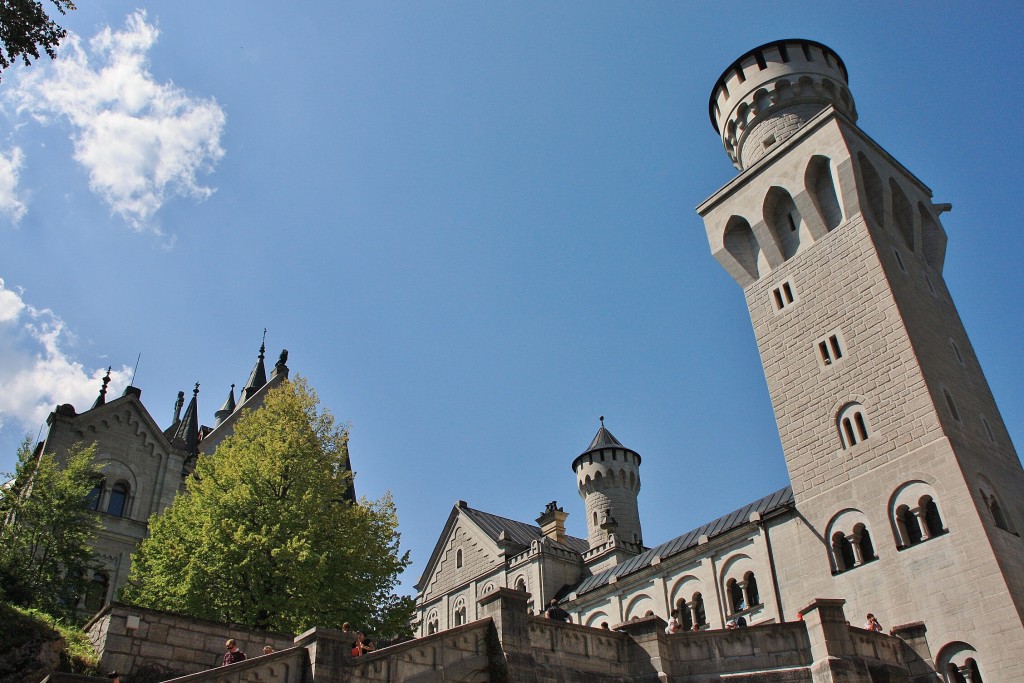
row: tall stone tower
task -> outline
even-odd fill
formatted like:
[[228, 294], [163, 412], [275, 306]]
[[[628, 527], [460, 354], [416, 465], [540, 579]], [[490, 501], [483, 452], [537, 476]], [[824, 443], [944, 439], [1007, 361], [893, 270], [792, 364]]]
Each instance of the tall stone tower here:
[[711, 121], [740, 174], [698, 207], [714, 256], [744, 289], [802, 524], [791, 525], [774, 547], [787, 549], [779, 560], [779, 582], [787, 617], [817, 597], [845, 597], [848, 614], [875, 612], [882, 620], [925, 623], [918, 653], [945, 675], [983, 675], [986, 682], [1020, 680], [1019, 652], [1024, 651], [1024, 539], [1024, 472], [942, 276], [946, 237], [938, 217], [951, 206], [933, 203], [931, 190], [856, 126], [857, 115], [844, 63], [831, 49], [811, 40], [786, 40], [760, 46], [737, 59], [720, 77], [710, 96]]
[[639, 473], [640, 455], [622, 444], [605, 428], [602, 416], [601, 426], [587, 449], [573, 460], [572, 468], [576, 475], [579, 493], [585, 504], [589, 547], [583, 558], [593, 572], [639, 553], [644, 548], [638, 509], [638, 495], [641, 485]]

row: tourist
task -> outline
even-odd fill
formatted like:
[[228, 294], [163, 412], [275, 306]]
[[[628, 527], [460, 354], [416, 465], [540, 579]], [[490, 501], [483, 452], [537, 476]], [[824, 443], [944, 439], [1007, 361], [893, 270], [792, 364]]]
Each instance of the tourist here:
[[225, 643], [226, 652], [223, 657], [222, 667], [246, 660], [246, 654], [238, 648], [235, 639], [228, 639]]
[[571, 618], [569, 613], [558, 605], [558, 600], [553, 598], [550, 602], [548, 607], [545, 611], [545, 617], [549, 619], [565, 622], [570, 622]]
[[121, 683], [121, 679], [119, 673], [115, 671], [108, 672], [107, 678], [110, 679], [111, 683]]
[[273, 647], [270, 645], [266, 645], [263, 649], [262, 654], [264, 655], [268, 655], [273, 653], [274, 651]]
[[872, 613], [868, 613], [866, 617], [866, 621], [864, 627], [867, 630], [877, 632], [882, 632], [883, 628]]
[[681, 626], [678, 618], [679, 614], [678, 610], [672, 610], [670, 617], [665, 630], [666, 634], [674, 634], [680, 632]]
[[607, 621], [601, 623], [600, 628], [604, 630], [611, 630]]
[[375, 647], [370, 639], [368, 639], [362, 631], [357, 631], [355, 640], [353, 643], [351, 653], [354, 658], [375, 650]]

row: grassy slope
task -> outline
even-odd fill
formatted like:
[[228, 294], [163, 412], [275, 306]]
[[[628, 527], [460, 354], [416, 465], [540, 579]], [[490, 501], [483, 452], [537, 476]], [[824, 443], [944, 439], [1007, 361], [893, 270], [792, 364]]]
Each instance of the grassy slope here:
[[0, 602], [0, 681], [6, 680], [3, 674], [35, 665], [35, 655], [42, 647], [59, 639], [63, 639], [64, 644], [57, 671], [88, 674], [97, 674], [97, 658], [86, 635], [82, 630], [36, 610], [19, 608]]

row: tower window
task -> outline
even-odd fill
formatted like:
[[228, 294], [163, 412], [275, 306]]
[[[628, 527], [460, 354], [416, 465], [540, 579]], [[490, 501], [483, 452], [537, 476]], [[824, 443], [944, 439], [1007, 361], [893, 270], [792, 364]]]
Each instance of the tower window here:
[[790, 230], [794, 233], [797, 229], [797, 226], [792, 214], [788, 213], [786, 217]]
[[794, 288], [791, 280], [787, 280], [772, 289], [772, 299], [775, 311], [781, 311], [793, 304], [795, 300]]
[[906, 274], [907, 270], [901, 255], [898, 250], [894, 249], [893, 252], [897, 262], [897, 264], [900, 270]]
[[947, 389], [943, 389], [943, 391], [948, 407], [953, 418], [958, 422], [962, 421], [961, 420], [958, 410], [952, 396]]
[[844, 356], [843, 343], [839, 332], [836, 331], [824, 338], [818, 340], [816, 344], [818, 353], [819, 361], [823, 366], [830, 366], [840, 361]]
[[956, 341], [950, 338], [950, 343], [958, 362], [962, 366], [966, 365], [964, 358], [960, 349]]
[[458, 549], [456, 555], [456, 568], [462, 568], [463, 564], [463, 553], [462, 549]]
[[982, 416], [981, 419], [983, 425], [987, 436], [990, 442], [993, 443], [996, 441], [994, 432], [989, 422], [986, 417]]
[[868, 427], [862, 404], [853, 403], [846, 406], [840, 413], [838, 417], [838, 425], [842, 444], [844, 449], [850, 448], [870, 438]]

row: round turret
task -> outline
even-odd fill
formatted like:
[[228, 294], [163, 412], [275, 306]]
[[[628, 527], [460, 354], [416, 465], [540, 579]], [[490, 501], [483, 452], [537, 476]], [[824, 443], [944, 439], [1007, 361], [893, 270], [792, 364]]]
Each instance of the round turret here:
[[588, 448], [573, 461], [572, 466], [577, 478], [579, 493], [585, 504], [588, 530], [588, 540], [591, 550], [607, 542], [611, 534], [615, 534], [619, 540], [628, 544], [642, 545], [642, 539], [637, 500], [641, 485], [639, 473], [640, 454], [622, 445], [604, 426], [602, 417], [602, 425]]
[[709, 111], [712, 124], [721, 137], [726, 150], [736, 167], [741, 170], [747, 168], [793, 134], [806, 122], [830, 104], [855, 122], [857, 117], [854, 101], [848, 89], [848, 77], [845, 65], [836, 53], [826, 46], [810, 40], [792, 39], [772, 42], [749, 51], [734, 62], [719, 78], [710, 96]]

